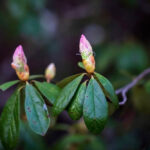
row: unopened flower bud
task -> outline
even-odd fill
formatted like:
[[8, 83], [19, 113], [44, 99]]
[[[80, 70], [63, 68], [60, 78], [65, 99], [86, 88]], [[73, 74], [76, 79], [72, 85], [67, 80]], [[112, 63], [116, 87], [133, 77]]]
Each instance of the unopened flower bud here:
[[45, 77], [47, 81], [48, 82], [49, 82], [55, 77], [56, 73], [56, 68], [54, 63], [50, 63], [52, 64], [49, 64], [45, 71]]
[[83, 62], [83, 64], [85, 68], [88, 73], [93, 73], [95, 69], [95, 60], [93, 55], [93, 51], [91, 46], [89, 42], [84, 35], [81, 35], [79, 47], [79, 51], [80, 51]]
[[20, 44], [16, 49], [13, 55], [13, 62], [11, 64], [12, 68], [15, 70], [17, 75], [19, 79], [23, 81], [27, 81], [29, 78], [29, 68], [27, 64], [27, 60], [22, 47]]

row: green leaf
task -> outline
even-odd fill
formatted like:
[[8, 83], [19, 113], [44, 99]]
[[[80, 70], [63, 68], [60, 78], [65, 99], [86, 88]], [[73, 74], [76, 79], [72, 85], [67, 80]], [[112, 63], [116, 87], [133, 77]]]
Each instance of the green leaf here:
[[59, 95], [54, 104], [53, 111], [54, 115], [57, 115], [63, 111], [67, 106], [74, 95], [84, 75], [85, 74], [81, 74], [81, 75], [77, 77], [72, 81], [65, 86], [61, 91]]
[[21, 121], [20, 136], [20, 143], [24, 144], [23, 145], [23, 149], [21, 150], [47, 150], [46, 147], [45, 141], [44, 138], [34, 133], [30, 128], [27, 121]]
[[85, 97], [83, 108], [83, 114], [85, 123], [88, 129], [93, 133], [100, 133], [103, 129], [107, 121], [108, 113], [108, 105], [104, 94], [100, 86], [94, 78], [91, 78], [88, 85], [86, 92]]
[[36, 133], [41, 135], [44, 136], [47, 131], [50, 124], [50, 120], [48, 110], [46, 105], [42, 97], [39, 93], [32, 85], [28, 84], [27, 83], [25, 90], [25, 110], [27, 117], [27, 119], [29, 123], [30, 128]]
[[41, 93], [48, 99], [51, 104], [55, 104], [54, 103], [60, 91], [60, 87], [59, 89], [56, 85], [50, 83], [44, 82], [42, 82], [34, 81], [35, 84]]
[[57, 83], [57, 86], [61, 88], [65, 87], [66, 85], [77, 77], [81, 75], [81, 73], [77, 74], [76, 74], [68, 77]]
[[85, 68], [82, 62], [78, 62], [78, 66], [83, 69], [85, 70]]
[[31, 80], [39, 78], [45, 78], [44, 75], [31, 75], [29, 78], [29, 80]]
[[86, 87], [86, 83], [88, 82], [85, 82], [81, 84], [76, 94], [73, 99], [71, 104], [70, 105], [68, 111], [69, 115], [73, 120], [77, 120], [80, 119], [81, 115], [82, 117], [83, 109], [83, 105], [85, 97]]
[[0, 89], [3, 91], [7, 90], [7, 89], [16, 84], [19, 83], [19, 80], [15, 80], [13, 81], [7, 82], [1, 85], [0, 84]]
[[119, 104], [118, 102], [118, 98], [116, 94], [115, 95], [115, 91], [110, 81], [103, 76], [97, 73], [94, 73], [96, 77], [100, 83], [100, 84], [104, 89], [104, 93], [105, 91], [106, 95], [111, 101], [116, 108], [118, 108]]
[[20, 117], [20, 95], [18, 90], [16, 90], [8, 100], [5, 106], [1, 115], [0, 122], [0, 138], [5, 149], [10, 150], [14, 149], [16, 146], [18, 141], [19, 133]]

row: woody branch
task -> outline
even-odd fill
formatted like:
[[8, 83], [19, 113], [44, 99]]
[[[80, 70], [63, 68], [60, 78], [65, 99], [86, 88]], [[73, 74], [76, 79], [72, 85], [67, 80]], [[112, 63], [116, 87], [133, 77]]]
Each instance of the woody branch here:
[[127, 99], [127, 92], [132, 88], [142, 79], [149, 74], [150, 74], [150, 68], [149, 68], [145, 70], [134, 79], [133, 81], [121, 88], [116, 90], [116, 94], [118, 95], [121, 94], [123, 99], [120, 103], [119, 101], [119, 105], [124, 105], [126, 103]]

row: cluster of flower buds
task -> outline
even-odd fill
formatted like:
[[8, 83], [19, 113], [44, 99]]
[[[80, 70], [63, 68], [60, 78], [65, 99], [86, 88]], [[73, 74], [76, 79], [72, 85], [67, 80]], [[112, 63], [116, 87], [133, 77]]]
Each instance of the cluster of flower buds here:
[[[18, 77], [21, 81], [27, 81], [29, 78], [29, 68], [27, 64], [27, 59], [24, 53], [23, 48], [20, 44], [16, 49], [13, 55], [13, 62], [11, 64], [12, 68], [15, 70]], [[52, 64], [49, 64], [45, 71], [45, 77], [47, 81], [48, 82], [49, 82], [55, 77], [56, 73], [56, 68], [54, 63], [50, 63]]]
[[82, 59], [82, 61], [86, 71], [89, 73], [93, 73], [95, 70], [95, 60], [93, 55], [93, 51], [91, 46], [89, 42], [84, 35], [81, 35], [79, 47], [79, 49]]
[[[15, 70], [18, 77], [21, 81], [27, 81], [29, 78], [29, 68], [27, 64], [27, 60], [22, 47], [20, 44], [16, 49], [13, 55], [13, 62], [11, 64], [12, 68]], [[84, 35], [81, 35], [79, 47], [82, 59], [82, 61], [86, 71], [91, 74], [92, 73], [95, 71], [95, 60], [93, 55], [93, 51], [91, 46], [89, 42]], [[49, 64], [45, 71], [45, 77], [47, 81], [48, 82], [49, 82], [55, 77], [56, 73], [56, 68], [54, 63], [50, 63], [52, 64]]]
[[49, 82], [55, 77], [56, 73], [56, 68], [54, 63], [50, 63], [52, 64], [49, 64], [45, 71], [45, 77], [47, 81], [48, 82]]
[[20, 44], [16, 49], [13, 55], [13, 62], [11, 64], [12, 68], [15, 70], [18, 77], [21, 81], [27, 81], [29, 78], [29, 68], [27, 64], [27, 60], [22, 47]]

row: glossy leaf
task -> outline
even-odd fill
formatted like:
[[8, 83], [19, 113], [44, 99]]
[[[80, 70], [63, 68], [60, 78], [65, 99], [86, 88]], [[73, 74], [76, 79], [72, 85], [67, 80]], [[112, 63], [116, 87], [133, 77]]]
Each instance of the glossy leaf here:
[[39, 93], [32, 85], [28, 84], [27, 83], [25, 90], [25, 111], [27, 116], [27, 120], [28, 120], [30, 128], [36, 133], [44, 136], [46, 132], [47, 131], [50, 124], [50, 120], [48, 110], [46, 105], [42, 97]]
[[77, 74], [76, 74], [68, 77], [57, 83], [57, 86], [61, 88], [65, 87], [66, 85], [77, 77], [81, 75], [81, 73]]
[[84, 74], [81, 74], [81, 75], [77, 77], [63, 88], [60, 93], [54, 104], [53, 111], [54, 115], [57, 115], [63, 111], [67, 106], [74, 95], [82, 79]]
[[42, 82], [34, 81], [35, 84], [41, 93], [48, 99], [51, 104], [53, 104], [55, 101], [60, 91], [60, 87], [59, 89], [56, 85], [50, 83], [44, 82]]
[[10, 150], [14, 149], [16, 146], [18, 141], [19, 133], [20, 117], [20, 97], [19, 92], [17, 89], [8, 100], [5, 106], [1, 115], [0, 122], [0, 138], [5, 149]]
[[85, 98], [86, 86], [86, 82], [85, 82], [81, 84], [77, 92], [72, 101], [72, 102], [69, 107], [68, 111], [69, 115], [73, 120], [77, 120], [80, 119], [81, 115], [82, 117], [83, 109], [83, 103]]
[[104, 94], [100, 86], [94, 78], [91, 78], [88, 85], [86, 92], [85, 97], [83, 108], [83, 114], [85, 123], [88, 129], [93, 133], [100, 133], [103, 129], [106, 123], [108, 115], [108, 105]]
[[1, 85], [0, 84], [0, 89], [3, 91], [7, 90], [7, 89], [16, 84], [19, 83], [19, 80], [15, 80], [13, 81], [7, 82]]
[[106, 94], [106, 95], [114, 105], [117, 109], [119, 105], [118, 102], [118, 98], [116, 94], [115, 93], [114, 87], [112, 85], [110, 81], [103, 76], [97, 73], [94, 73], [100, 84], [104, 89], [104, 91]]

